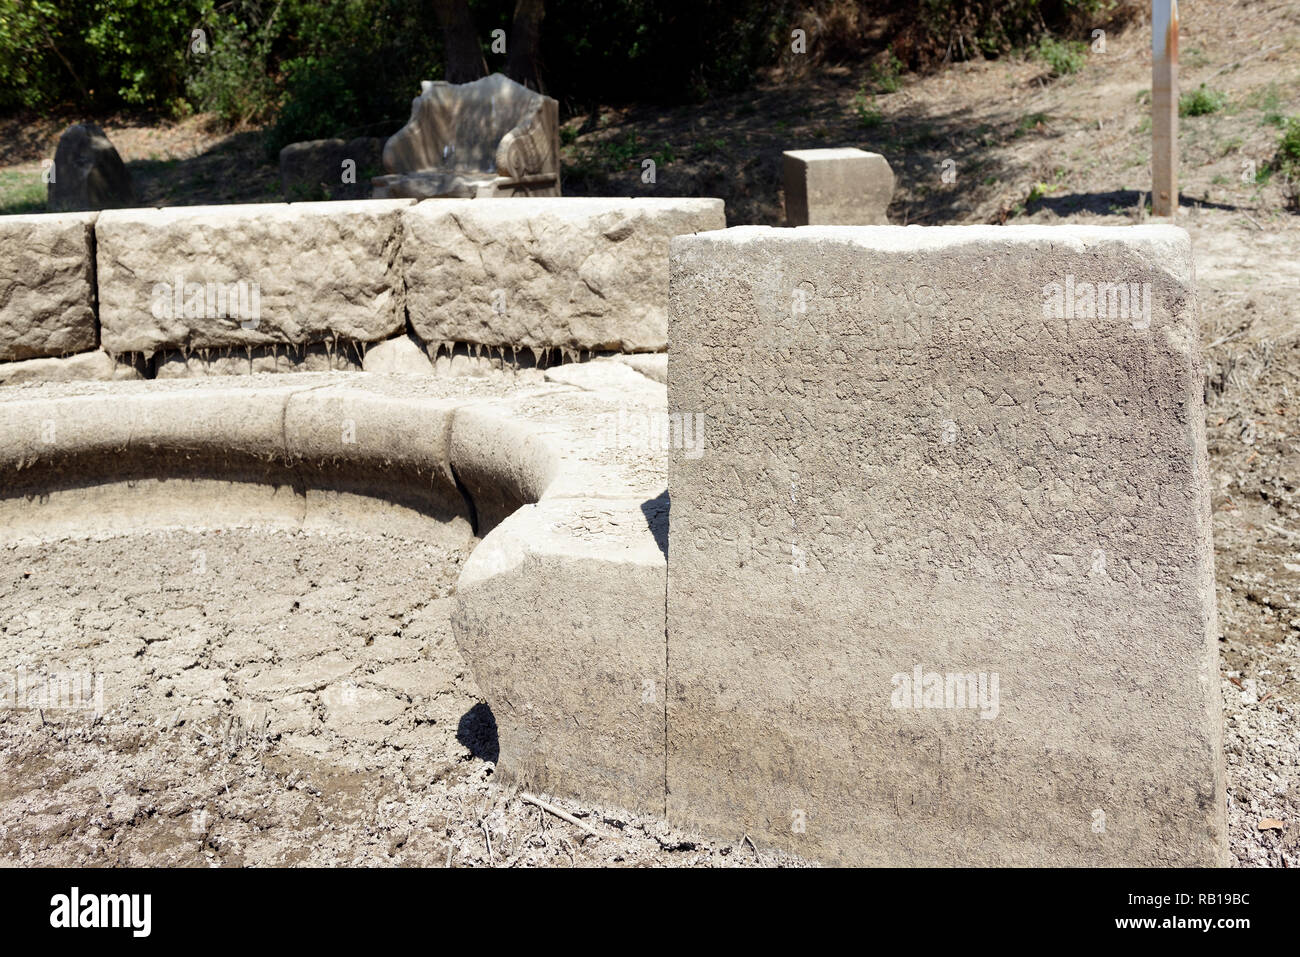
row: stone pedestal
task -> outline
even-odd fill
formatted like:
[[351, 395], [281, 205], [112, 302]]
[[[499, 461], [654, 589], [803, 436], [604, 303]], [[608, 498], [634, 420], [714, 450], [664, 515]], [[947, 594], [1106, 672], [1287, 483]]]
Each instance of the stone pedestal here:
[[853, 148], [786, 151], [783, 155], [786, 218], [790, 226], [813, 225], [863, 225], [884, 224], [888, 222], [886, 214], [894, 190], [894, 175], [884, 156]]
[[721, 834], [743, 834], [817, 860], [869, 865], [1216, 865], [1226, 861], [1226, 827], [1209, 497], [1190, 242], [1180, 228], [972, 227], [742, 227], [672, 241], [669, 412], [706, 414], [703, 448], [671, 451], [668, 593], [668, 812], [673, 821]]

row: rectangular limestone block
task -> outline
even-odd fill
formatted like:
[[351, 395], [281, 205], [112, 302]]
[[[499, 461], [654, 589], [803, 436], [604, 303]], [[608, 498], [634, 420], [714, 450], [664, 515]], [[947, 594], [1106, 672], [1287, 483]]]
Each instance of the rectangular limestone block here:
[[790, 226], [813, 225], [870, 225], [887, 223], [887, 209], [891, 201], [894, 187], [894, 173], [882, 155], [853, 148], [790, 150], [783, 153], [783, 171], [787, 222]]
[[428, 344], [467, 342], [485, 345], [576, 350], [661, 351], [667, 340], [668, 243], [672, 236], [725, 227], [724, 207], [721, 199], [649, 198], [565, 198], [426, 200], [404, 212], [403, 254], [409, 315], [414, 331]]
[[516, 510], [487, 536], [467, 564], [457, 587], [453, 631], [480, 690], [490, 704], [497, 728], [499, 777], [522, 788], [662, 816], [664, 812], [664, 557], [651, 530], [658, 522], [658, 502], [608, 499], [559, 498]]
[[93, 228], [96, 212], [0, 216], [0, 361], [59, 356], [96, 348]]
[[101, 213], [96, 229], [101, 331], [104, 348], [116, 352], [312, 343], [336, 339], [377, 342], [404, 328], [399, 251], [400, 213], [411, 200], [359, 200], [355, 201], [123, 210]]
[[112, 356], [100, 349], [63, 357], [44, 357], [0, 364], [0, 386], [13, 386], [52, 382], [130, 380], [145, 378], [145, 365], [141, 356], [128, 354]]
[[1226, 860], [1225, 798], [1207, 467], [1190, 242], [1176, 227], [882, 227], [734, 228], [673, 241], [668, 410], [706, 415], [702, 447], [672, 451], [670, 464], [668, 781], [670, 818], [719, 833], [743, 833], [815, 859], [871, 865], [1217, 865]]

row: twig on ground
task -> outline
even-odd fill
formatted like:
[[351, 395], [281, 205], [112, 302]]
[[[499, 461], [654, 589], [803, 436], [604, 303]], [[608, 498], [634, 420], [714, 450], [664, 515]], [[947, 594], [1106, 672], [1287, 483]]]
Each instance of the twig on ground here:
[[528, 793], [520, 793], [521, 799], [526, 802], [542, 809], [579, 828], [592, 836], [614, 840], [618, 839], [613, 835], [603, 832], [592, 827], [571, 814]]
[[1249, 326], [1229, 334], [1222, 336], [1215, 340], [1205, 347], [1207, 351], [1239, 337], [1249, 330]]

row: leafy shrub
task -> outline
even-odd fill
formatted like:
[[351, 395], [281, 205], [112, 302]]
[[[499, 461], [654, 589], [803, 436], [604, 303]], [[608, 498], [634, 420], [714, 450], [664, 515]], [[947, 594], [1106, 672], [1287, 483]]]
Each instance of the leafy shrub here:
[[[183, 93], [187, 57], [190, 52], [193, 31], [211, 10], [211, 0], [198, 3], [159, 2], [155, 0], [95, 0], [89, 27], [83, 34], [89, 53], [86, 63], [94, 64], [103, 84], [123, 103], [135, 106], [154, 106], [174, 111]], [[107, 88], [100, 91], [108, 101], [113, 98]]]
[[1215, 113], [1225, 106], [1228, 100], [1226, 93], [1208, 88], [1203, 83], [1195, 90], [1181, 95], [1179, 99], [1179, 115], [1183, 117], [1193, 117]]
[[211, 0], [0, 0], [0, 109], [47, 108], [73, 101], [101, 110], [126, 104], [170, 110], [183, 109], [184, 78], [192, 31], [212, 8]]
[[57, 98], [58, 88], [49, 81], [54, 74], [53, 54], [47, 44], [52, 44], [59, 35], [59, 14], [55, 4], [41, 0], [0, 0], [0, 109], [39, 108], [48, 105]]
[[1278, 170], [1294, 178], [1300, 178], [1300, 117], [1291, 117], [1286, 120], [1285, 131], [1279, 143], [1273, 164]]
[[[759, 70], [774, 63], [790, 43], [793, 0], [585, 0], [581, 3], [548, 3], [540, 50], [548, 93], [575, 109], [596, 102], [668, 102], [699, 101], [717, 93], [742, 89], [753, 82]], [[507, 2], [475, 4], [475, 19], [484, 31], [496, 12], [496, 22], [508, 27], [513, 3]], [[497, 67], [500, 59], [488, 56], [489, 67]]]
[[291, 142], [335, 136], [346, 137], [371, 134], [389, 135], [408, 119], [411, 99], [419, 93], [421, 80], [441, 78], [440, 34], [431, 3], [424, 0], [286, 0], [286, 27], [276, 46], [292, 52], [278, 63], [283, 91], [280, 109], [268, 139], [268, 149], [273, 153]]
[[[1033, 44], [1046, 32], [1066, 36], [1099, 27], [1117, 28], [1141, 17], [1145, 6], [1142, 0], [919, 0], [914, 4], [898, 5], [888, 33], [899, 37], [894, 44], [896, 50], [912, 67], [922, 67], [941, 61], [969, 59], [977, 55], [995, 57]], [[1072, 66], [1073, 57], [1067, 52], [1061, 63]]]
[[893, 93], [901, 89], [902, 83], [900, 75], [903, 65], [896, 55], [891, 50], [886, 52], [885, 60], [880, 64], [873, 64], [870, 71], [871, 79], [878, 93]]
[[1300, 211], [1300, 117], [1293, 116], [1288, 118], [1273, 159], [1266, 166], [1267, 172], [1280, 174], [1283, 179], [1283, 187], [1292, 210]]
[[864, 85], [855, 94], [853, 102], [853, 109], [860, 126], [865, 130], [871, 130], [883, 124], [883, 116], [876, 104], [874, 95], [868, 94]]
[[1086, 61], [1087, 44], [1077, 41], [1061, 40], [1046, 34], [1041, 37], [1035, 50], [1036, 54], [1050, 65], [1052, 75], [1058, 77], [1073, 74], [1082, 69]]
[[215, 113], [232, 126], [262, 121], [272, 114], [278, 104], [279, 90], [271, 75], [268, 52], [274, 39], [273, 24], [259, 29], [225, 16], [215, 23], [209, 39], [209, 53], [198, 58], [187, 85], [189, 96], [199, 109]]
[[[217, 113], [230, 124], [276, 119], [271, 147], [309, 137], [391, 132], [405, 120], [420, 80], [442, 77], [442, 34], [431, 0], [0, 0], [0, 110], [49, 109], [74, 103], [97, 112], [128, 105], [180, 112], [192, 107]], [[638, 102], [682, 103], [744, 88], [791, 51], [791, 29], [802, 26], [808, 37], [807, 62], [877, 62], [868, 82], [874, 94], [897, 90], [901, 71], [983, 54], [993, 56], [1034, 45], [1044, 32], [1076, 37], [1088, 28], [1121, 22], [1142, 4], [1135, 0], [837, 0], [553, 0], [546, 4], [538, 57], [546, 90], [570, 113], [601, 103]], [[515, 0], [468, 0], [489, 69], [503, 70], [507, 59], [488, 48], [490, 30], [512, 26]], [[190, 52], [191, 30], [205, 29], [209, 53]], [[1073, 46], [1060, 61], [1068, 66]]]

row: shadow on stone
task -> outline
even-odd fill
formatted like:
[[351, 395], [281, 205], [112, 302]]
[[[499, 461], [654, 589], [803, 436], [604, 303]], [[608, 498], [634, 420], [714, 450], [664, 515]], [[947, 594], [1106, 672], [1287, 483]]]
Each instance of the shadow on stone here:
[[499, 757], [499, 745], [497, 724], [493, 713], [487, 703], [481, 702], [474, 706], [461, 717], [457, 730], [457, 740], [469, 750], [473, 756], [485, 761], [496, 763]]
[[654, 536], [657, 545], [667, 558], [668, 552], [668, 540], [670, 497], [666, 490], [655, 498], [642, 503], [641, 509]]

